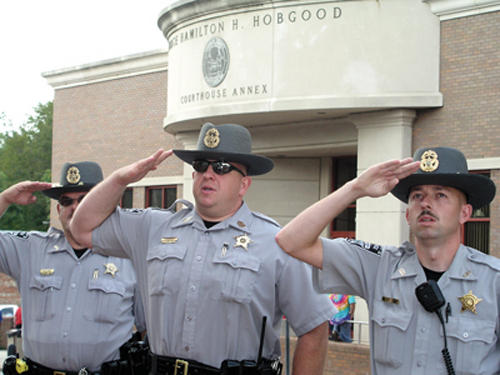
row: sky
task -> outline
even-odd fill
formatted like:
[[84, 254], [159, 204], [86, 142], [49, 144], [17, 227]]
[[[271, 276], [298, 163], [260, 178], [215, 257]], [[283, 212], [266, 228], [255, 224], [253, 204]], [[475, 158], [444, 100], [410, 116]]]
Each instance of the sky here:
[[45, 103], [53, 98], [54, 92], [41, 73], [167, 47], [167, 42], [157, 25], [158, 16], [163, 9], [171, 4], [173, 0], [22, 0], [10, 1], [0, 1], [0, 114], [4, 113], [4, 119], [1, 123], [12, 124], [6, 129], [0, 128], [0, 131], [15, 130], [27, 121], [29, 116], [34, 114], [33, 108], [39, 103]]

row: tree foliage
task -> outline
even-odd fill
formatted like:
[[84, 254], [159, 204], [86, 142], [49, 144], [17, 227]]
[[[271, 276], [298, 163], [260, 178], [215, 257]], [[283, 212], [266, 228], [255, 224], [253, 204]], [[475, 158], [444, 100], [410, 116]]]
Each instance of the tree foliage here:
[[[26, 180], [51, 181], [52, 122], [53, 112], [53, 105], [51, 101], [45, 104], [38, 104], [34, 109], [34, 115], [30, 116], [24, 125], [18, 131], [6, 130], [11, 125], [7, 123], [4, 116], [0, 116], [4, 132], [0, 133], [0, 192], [18, 182]], [[50, 212], [50, 203], [49, 198], [42, 194], [36, 193], [38, 199], [36, 203], [27, 206], [11, 205], [0, 220], [0, 229], [17, 230], [47, 230]]]

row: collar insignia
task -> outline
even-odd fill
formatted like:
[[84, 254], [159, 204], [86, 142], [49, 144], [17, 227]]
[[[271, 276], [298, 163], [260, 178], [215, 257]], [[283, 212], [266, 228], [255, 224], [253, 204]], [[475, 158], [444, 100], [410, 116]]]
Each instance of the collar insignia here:
[[472, 312], [477, 315], [476, 306], [477, 304], [483, 300], [472, 294], [472, 291], [469, 291], [469, 292], [461, 297], [458, 297], [458, 298], [462, 304], [461, 312], [467, 311], [467, 310]]
[[118, 270], [117, 266], [113, 263], [107, 263], [105, 264], [104, 265], [105, 269], [104, 274], [112, 274], [110, 275], [114, 278], [116, 273]]
[[234, 237], [236, 241], [234, 245], [233, 245], [236, 249], [236, 247], [240, 247], [244, 248], [244, 250], [248, 251], [248, 246], [252, 241], [247, 234], [242, 234], [244, 235], [236, 236]]

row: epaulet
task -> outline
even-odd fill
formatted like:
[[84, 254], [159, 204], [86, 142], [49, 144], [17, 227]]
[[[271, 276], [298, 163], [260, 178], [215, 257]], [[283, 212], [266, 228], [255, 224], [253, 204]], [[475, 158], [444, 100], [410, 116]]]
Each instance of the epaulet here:
[[[177, 199], [175, 202], [170, 205], [167, 210], [172, 211], [170, 212], [175, 213], [177, 210], [177, 205], [180, 204], [184, 205], [188, 210], [192, 210], [194, 207], [193, 203], [183, 199]], [[184, 209], [180, 209], [179, 211], [183, 210]]]
[[252, 215], [258, 218], [268, 222], [278, 227], [281, 227], [279, 223], [273, 219], [259, 212], [255, 212], [251, 211]]
[[347, 238], [346, 241], [365, 250], [369, 251], [378, 255], [381, 255], [382, 251], [382, 247], [379, 245], [366, 242], [359, 240]]
[[29, 235], [32, 235], [36, 237], [45, 238], [52, 236], [62, 236], [64, 235], [62, 231], [57, 229], [51, 228], [52, 230], [48, 229], [50, 230], [47, 232], [37, 231], [33, 231], [29, 232]]
[[499, 272], [500, 272], [500, 259], [492, 256], [488, 255], [476, 250], [467, 257], [469, 260], [475, 263], [485, 265]]

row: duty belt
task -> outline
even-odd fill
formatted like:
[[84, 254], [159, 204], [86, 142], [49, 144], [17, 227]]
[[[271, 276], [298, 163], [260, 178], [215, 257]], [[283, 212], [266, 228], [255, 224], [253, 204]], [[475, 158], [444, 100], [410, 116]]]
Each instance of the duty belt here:
[[27, 358], [26, 357], [26, 362], [28, 365], [28, 374], [31, 375], [100, 375], [100, 372], [90, 372], [87, 368], [83, 368], [78, 371], [65, 371], [52, 369], [48, 367], [42, 365]]
[[159, 374], [174, 375], [212, 375], [221, 374], [221, 370], [201, 363], [196, 361], [164, 356], [161, 356], [151, 353], [151, 369], [153, 375]]
[[281, 374], [282, 366], [278, 359], [273, 361], [264, 359], [258, 363], [254, 361], [241, 361], [225, 360], [222, 364], [222, 368], [217, 368], [192, 360], [178, 358], [165, 356], [160, 356], [150, 352], [151, 360], [151, 374], [154, 375], [277, 375]]

